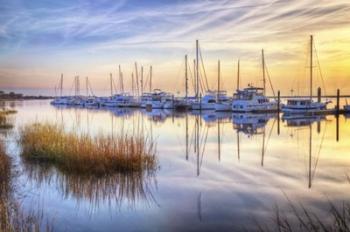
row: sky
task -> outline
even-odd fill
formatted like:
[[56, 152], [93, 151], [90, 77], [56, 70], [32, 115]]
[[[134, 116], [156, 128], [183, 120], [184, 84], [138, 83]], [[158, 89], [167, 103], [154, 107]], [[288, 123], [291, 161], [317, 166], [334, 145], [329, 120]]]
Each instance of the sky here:
[[[109, 76], [111, 72], [118, 87], [118, 65], [121, 65], [125, 89], [131, 89], [131, 75], [137, 62], [139, 70], [143, 65], [145, 80], [148, 75], [150, 64], [153, 68], [153, 88], [159, 88], [178, 93], [184, 93], [184, 56], [188, 53], [190, 70], [193, 71], [193, 60], [195, 56], [195, 40], [199, 40], [203, 63], [210, 89], [215, 89], [217, 85], [217, 62], [221, 60], [221, 87], [231, 93], [236, 87], [237, 60], [240, 59], [241, 88], [250, 84], [262, 86], [261, 49], [264, 49], [267, 69], [274, 89], [286, 94], [307, 94], [309, 90], [308, 62], [310, 34], [314, 35], [316, 56], [313, 69], [315, 74], [313, 88], [321, 87], [327, 94], [335, 93], [337, 88], [341, 88], [342, 93], [350, 93], [350, 0], [279, 0], [275, 1], [259, 0], [226, 1], [222, 0], [167, 1], [105, 0], [96, 1], [70, 0], [53, 1], [45, 0], [0, 0], [0, 88], [22, 91], [30, 90], [40, 94], [48, 90], [52, 92], [57, 85], [62, 72], [64, 79], [64, 91], [68, 94], [72, 92], [74, 76], [79, 75], [82, 90], [87, 76], [93, 90], [97, 93], [109, 93]], [[190, 92], [194, 87], [190, 83]], [[267, 93], [272, 93], [270, 88]]]

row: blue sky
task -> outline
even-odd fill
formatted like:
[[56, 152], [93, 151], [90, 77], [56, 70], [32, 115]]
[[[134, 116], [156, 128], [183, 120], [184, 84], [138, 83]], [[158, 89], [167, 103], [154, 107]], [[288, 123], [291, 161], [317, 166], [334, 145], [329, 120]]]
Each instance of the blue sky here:
[[182, 85], [179, 81], [184, 54], [189, 54], [193, 59], [195, 39], [199, 39], [212, 85], [215, 81], [216, 59], [222, 59], [224, 80], [233, 88], [234, 60], [243, 59], [246, 81], [259, 84], [259, 69], [260, 49], [265, 48], [268, 61], [276, 83], [281, 88], [286, 72], [282, 70], [281, 65], [288, 70], [288, 79], [292, 79], [304, 72], [305, 60], [305, 53], [309, 35], [314, 33], [329, 84], [334, 88], [349, 80], [349, 66], [350, 16], [350, 2], [345, 0], [329, 1], [324, 0], [290, 1], [286, 0], [272, 1], [263, 0], [229, 1], [107, 1], [88, 1], [0, 0], [0, 88], [51, 88], [63, 72], [69, 84], [74, 75], [89, 76], [96, 89], [106, 89], [109, 72], [115, 73], [117, 64], [121, 64], [126, 76], [130, 76], [134, 60], [145, 66], [153, 65], [155, 70], [155, 79], [159, 86], [165, 89], [175, 86], [180, 90]]

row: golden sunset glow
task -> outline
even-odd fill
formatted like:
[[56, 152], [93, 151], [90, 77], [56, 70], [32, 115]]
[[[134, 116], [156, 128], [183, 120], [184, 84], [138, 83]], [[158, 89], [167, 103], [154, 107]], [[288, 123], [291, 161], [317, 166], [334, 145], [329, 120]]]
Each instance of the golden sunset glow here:
[[[134, 4], [130, 1], [108, 2], [99, 6], [92, 2], [80, 3], [71, 3], [64, 1], [54, 4], [46, 4], [40, 1], [24, 2], [17, 0], [2, 4], [0, 23], [0, 88], [36, 89], [40, 92], [44, 89], [52, 90], [57, 83], [61, 72], [65, 78], [64, 89], [69, 94], [75, 74], [81, 77], [88, 76], [95, 91], [100, 92], [107, 91], [109, 87], [108, 77], [110, 72], [117, 76], [117, 66], [121, 64], [127, 89], [131, 87], [131, 74], [134, 70], [134, 62], [144, 66], [146, 74], [149, 66], [153, 64], [154, 74], [154, 87], [179, 92], [184, 92], [184, 55], [188, 54], [191, 61], [195, 56], [195, 40], [199, 39], [205, 67], [209, 81], [209, 87], [216, 88], [217, 60], [222, 60], [222, 84], [229, 91], [235, 90], [236, 60], [241, 59], [242, 86], [250, 83], [261, 85], [261, 70], [260, 50], [265, 49], [266, 63], [275, 89], [280, 89], [282, 93], [289, 94], [291, 89], [303, 93], [308, 89], [307, 70], [308, 44], [310, 34], [314, 35], [316, 48], [327, 92], [332, 94], [338, 87], [345, 93], [350, 93], [350, 13], [350, 3], [346, 1], [239, 1], [188, 1], [173, 3], [156, 2]], [[318, 69], [318, 64], [315, 63], [316, 86], [323, 87]]]

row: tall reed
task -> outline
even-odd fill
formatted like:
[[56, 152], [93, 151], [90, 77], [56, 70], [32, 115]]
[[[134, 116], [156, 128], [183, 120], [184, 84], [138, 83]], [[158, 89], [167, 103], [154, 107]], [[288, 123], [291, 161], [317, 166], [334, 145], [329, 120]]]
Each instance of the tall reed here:
[[2, 140], [0, 140], [0, 232], [31, 232], [48, 231], [52, 231], [52, 229], [48, 222], [45, 226], [42, 222], [43, 215], [35, 212], [28, 213], [24, 213], [18, 201], [14, 198], [13, 194], [15, 190], [12, 181], [13, 178], [11, 168], [11, 161], [9, 157], [6, 153], [4, 144]]
[[11, 114], [13, 114], [17, 112], [18, 111], [12, 110], [7, 110], [3, 109], [5, 110], [0, 110], [0, 129], [11, 129], [13, 126], [11, 122], [10, 121], [8, 116]]
[[142, 172], [156, 169], [155, 145], [152, 141], [140, 134], [134, 135], [121, 134], [114, 137], [102, 135], [101, 134], [94, 137], [86, 133], [79, 134], [74, 131], [67, 132], [63, 125], [58, 125], [46, 123], [35, 123], [24, 126], [20, 131], [20, 137], [19, 141], [22, 148], [22, 158], [37, 160], [54, 164], [60, 169], [71, 173], [103, 175], [117, 172], [124, 173], [137, 171]]
[[307, 207], [300, 203], [298, 204], [288, 199], [289, 210], [287, 214], [278, 207], [275, 208], [275, 214], [272, 218], [271, 222], [260, 223], [256, 221], [257, 229], [259, 231], [285, 231], [283, 232], [302, 231], [314, 232], [323, 231], [333, 231], [350, 232], [350, 203], [344, 203], [340, 206], [338, 206], [332, 202], [328, 202], [328, 211], [326, 217], [322, 217], [317, 214], [312, 210], [308, 209]]
[[151, 172], [147, 173], [136, 172], [126, 173], [115, 173], [103, 176], [73, 174], [57, 170], [52, 164], [46, 163], [36, 162], [32, 160], [22, 159], [23, 169], [26, 174], [29, 178], [28, 180], [40, 185], [54, 185], [63, 198], [68, 198], [73, 199], [78, 203], [81, 201], [89, 201], [91, 210], [97, 208], [101, 205], [107, 204], [112, 207], [119, 207], [123, 206], [132, 207], [136, 206], [138, 202], [149, 205], [156, 203], [152, 193], [152, 189], [156, 185], [154, 173]]

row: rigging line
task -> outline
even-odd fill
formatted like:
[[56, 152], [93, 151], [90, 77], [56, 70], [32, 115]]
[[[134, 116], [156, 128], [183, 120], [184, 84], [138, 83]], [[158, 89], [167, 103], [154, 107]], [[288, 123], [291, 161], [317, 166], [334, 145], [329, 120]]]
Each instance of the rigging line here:
[[320, 146], [318, 151], [316, 160], [314, 168], [312, 175], [312, 179], [313, 179], [315, 174], [319, 159], [320, 154], [323, 144], [325, 136], [326, 129], [327, 125], [327, 123], [325, 123], [325, 126], [323, 134], [321, 139]]
[[202, 165], [203, 159], [206, 146], [208, 136], [209, 128], [208, 126], [206, 129], [206, 133], [204, 141], [203, 150], [202, 151], [200, 163], [200, 168]]
[[96, 97], [96, 96], [93, 91], [90, 81], [89, 79], [88, 82], [88, 88], [92, 95], [92, 96]]
[[70, 95], [74, 87], [75, 83], [75, 78], [74, 80], [69, 91], [69, 93]]
[[[182, 61], [180, 66], [177, 71], [176, 78], [178, 80], [183, 80], [182, 76], [181, 78], [180, 75], [181, 72], [185, 66], [185, 61]], [[180, 89], [182, 89], [181, 82], [183, 81], [180, 81], [180, 85]], [[175, 83], [178, 84], [179, 82]]]
[[146, 88], [149, 84], [150, 78], [150, 74], [151, 73], [147, 72], [147, 75], [145, 79], [144, 85], [144, 89], [148, 89]]
[[206, 88], [209, 89], [209, 86], [206, 73], [203, 59], [201, 50], [199, 47], [199, 53], [200, 57], [203, 70], [205, 80]]
[[265, 62], [265, 69], [268, 79], [271, 89], [273, 93], [273, 96], [276, 98], [275, 92], [272, 84], [271, 78], [269, 73], [268, 68], [266, 64], [266, 60]]
[[318, 68], [322, 83], [325, 93], [325, 95], [327, 95], [326, 90], [326, 88], [324, 80], [322, 73], [322, 72], [319, 60], [317, 51], [315, 46], [314, 45], [314, 50], [316, 55], [317, 65], [318, 63]]
[[200, 75], [199, 80], [199, 82], [202, 94], [203, 93], [204, 93], [206, 89], [205, 88], [203, 81], [203, 78], [200, 78], [201, 77], [203, 76], [201, 71], [199, 68], [199, 77]]
[[194, 144], [191, 142], [195, 140], [195, 129], [196, 131], [195, 125], [194, 125], [190, 133], [190, 141], [189, 148]]
[[264, 154], [266, 152], [267, 148], [267, 146], [271, 137], [272, 133], [273, 130], [276, 122], [276, 118], [275, 117], [271, 128], [270, 129], [269, 134], [267, 140], [265, 144], [266, 145], [264, 150]]
[[116, 93], [118, 92], [117, 87], [116, 83], [115, 85], [115, 81], [112, 75], [112, 84], [114, 89]]
[[188, 74], [189, 72], [190, 76], [189, 74], [191, 81], [191, 82], [193, 89], [194, 93], [195, 91], [195, 87], [194, 76], [193, 78], [194, 74], [192, 77], [191, 67], [190, 69], [191, 65], [189, 65], [189, 62], [187, 66], [189, 70]]

